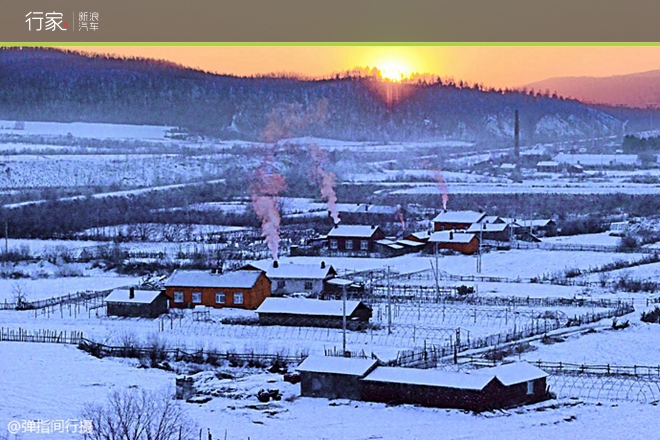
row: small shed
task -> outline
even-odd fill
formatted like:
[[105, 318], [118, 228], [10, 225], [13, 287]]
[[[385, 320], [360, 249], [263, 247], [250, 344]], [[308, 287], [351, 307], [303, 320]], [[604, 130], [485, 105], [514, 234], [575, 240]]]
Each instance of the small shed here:
[[501, 223], [484, 223], [477, 223], [473, 224], [468, 228], [467, 232], [472, 233], [484, 240], [505, 241], [510, 241], [511, 237], [511, 229], [509, 225], [503, 222]]
[[129, 289], [114, 289], [105, 299], [108, 316], [131, 317], [154, 318], [168, 311], [167, 298], [162, 291], [154, 290], [137, 290], [131, 288]]
[[536, 164], [537, 172], [552, 173], [556, 173], [561, 171], [561, 167], [559, 163], [555, 161], [541, 161]]
[[301, 374], [301, 395], [307, 397], [322, 397], [332, 399], [339, 398], [357, 400], [362, 400], [362, 384], [360, 380], [376, 368], [378, 362], [372, 359], [350, 358], [327, 356], [309, 356], [296, 368]]
[[[303, 326], [333, 328], [342, 328], [343, 322], [343, 300], [324, 300], [300, 298], [271, 298], [266, 299], [256, 311], [259, 317], [259, 324], [266, 325]], [[347, 328], [354, 330], [366, 327], [372, 315], [372, 309], [360, 301], [346, 300]]]

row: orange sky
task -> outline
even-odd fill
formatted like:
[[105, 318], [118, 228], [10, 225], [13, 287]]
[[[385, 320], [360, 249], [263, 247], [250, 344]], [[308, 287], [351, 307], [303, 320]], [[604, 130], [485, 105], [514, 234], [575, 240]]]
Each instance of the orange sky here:
[[275, 72], [289, 72], [312, 76], [325, 76], [360, 66], [380, 67], [387, 66], [395, 71], [428, 73], [495, 87], [515, 87], [556, 76], [608, 76], [660, 69], [660, 47], [536, 47], [516, 46], [496, 47], [476, 46], [460, 47], [434, 46], [376, 47], [354, 46], [309, 47], [305, 46], [269, 47], [190, 47], [73, 47], [74, 50], [97, 52], [162, 59], [213, 72], [241, 75], [261, 74]]

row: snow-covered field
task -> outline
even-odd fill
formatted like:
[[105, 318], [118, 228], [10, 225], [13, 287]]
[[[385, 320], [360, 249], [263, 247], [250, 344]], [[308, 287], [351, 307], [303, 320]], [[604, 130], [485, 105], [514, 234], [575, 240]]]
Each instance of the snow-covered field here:
[[41, 300], [88, 290], [98, 291], [132, 285], [140, 279], [139, 277], [103, 275], [95, 272], [89, 276], [75, 277], [49, 278], [35, 279], [20, 279], [16, 280], [8, 279], [0, 279], [0, 302], [15, 302], [15, 297], [18, 289], [24, 294], [27, 301], [34, 301]]
[[[457, 410], [422, 408], [408, 405], [396, 406], [364, 402], [307, 398], [284, 399], [274, 404], [262, 405], [252, 395], [243, 399], [217, 397], [205, 404], [183, 404], [186, 410], [206, 433], [210, 430], [214, 438], [241, 439], [283, 438], [296, 439], [415, 439], [441, 438], [451, 440], [525, 440], [534, 439], [643, 440], [655, 438], [657, 433], [657, 409], [650, 405], [626, 403], [596, 405], [572, 401], [546, 402], [514, 410], [476, 415]], [[4, 428], [12, 420], [78, 420], [85, 402], [102, 402], [110, 391], [132, 388], [158, 390], [173, 386], [175, 374], [159, 370], [137, 368], [129, 363], [111, 359], [97, 359], [70, 346], [3, 342], [0, 346], [3, 358], [0, 368], [0, 375], [3, 379], [0, 394], [0, 426]], [[265, 374], [232, 382], [238, 390], [250, 394], [261, 388], [280, 388], [286, 397], [297, 394], [298, 387], [283, 383], [279, 374]], [[51, 433], [20, 434], [23, 439], [53, 438], [58, 440], [72, 438], [73, 434]]]
[[76, 122], [72, 123], [25, 121], [23, 123], [23, 129], [16, 130], [16, 121], [0, 120], [0, 133], [6, 133], [22, 135], [33, 135], [66, 136], [70, 134], [75, 137], [103, 139], [105, 138], [126, 139], [141, 139], [145, 140], [156, 139], [164, 139], [166, 132], [174, 127], [162, 126], [136, 125], [120, 124], [90, 123]]

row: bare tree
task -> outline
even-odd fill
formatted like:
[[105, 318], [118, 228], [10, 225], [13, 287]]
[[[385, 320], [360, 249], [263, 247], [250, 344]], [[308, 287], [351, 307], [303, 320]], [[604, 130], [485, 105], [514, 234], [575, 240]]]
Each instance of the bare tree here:
[[82, 420], [91, 421], [92, 426], [91, 433], [86, 433], [84, 439], [91, 440], [192, 440], [196, 438], [195, 434], [198, 430], [196, 423], [187, 415], [183, 407], [173, 399], [173, 394], [169, 390], [156, 392], [131, 388], [111, 393], [105, 404], [86, 404], [81, 415]]
[[12, 286], [12, 291], [15, 304], [16, 303], [18, 308], [20, 308], [27, 303], [27, 298], [28, 296], [27, 289], [24, 283], [17, 281]]

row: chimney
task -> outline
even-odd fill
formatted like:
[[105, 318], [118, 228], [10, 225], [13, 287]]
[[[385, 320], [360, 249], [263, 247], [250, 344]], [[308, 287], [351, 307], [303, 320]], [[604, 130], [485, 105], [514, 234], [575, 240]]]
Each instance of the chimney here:
[[216, 274], [216, 269], [214, 268], [212, 268], [211, 271], [212, 274]]
[[376, 228], [375, 225], [371, 225], [371, 229], [374, 230]]
[[129, 290], [129, 299], [134, 299], [135, 297], [135, 292], [134, 287], [131, 287]]
[[449, 240], [453, 240], [453, 231], [450, 231], [449, 234]]
[[335, 223], [334, 226], [334, 228], [338, 228], [338, 223]]
[[276, 260], [274, 261], [273, 262], [273, 268], [278, 268], [279, 266], [279, 264], [277, 260]]
[[449, 211], [445, 208], [444, 211], [445, 213]]
[[326, 268], [326, 264], [325, 261], [322, 261], [321, 264], [321, 268], [324, 269]]
[[222, 267], [218, 267], [217, 269], [216, 267], [216, 271], [218, 274], [222, 274], [223, 272], [223, 271]]

